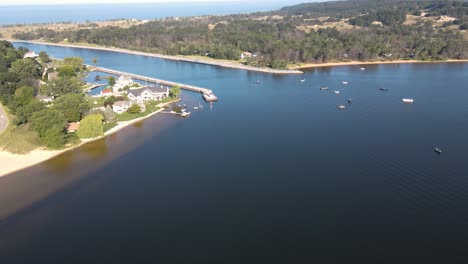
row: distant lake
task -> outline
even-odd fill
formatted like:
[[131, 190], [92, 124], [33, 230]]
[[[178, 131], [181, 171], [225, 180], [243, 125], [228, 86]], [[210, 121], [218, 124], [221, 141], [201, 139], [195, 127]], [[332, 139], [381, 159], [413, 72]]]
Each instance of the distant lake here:
[[[20, 44], [37, 52], [44, 50], [54, 57], [80, 56], [89, 61], [96, 56], [99, 66], [211, 88], [220, 99], [216, 104], [205, 103], [199, 94], [183, 92], [183, 102], [193, 115], [187, 119], [161, 114], [42, 164], [0, 179], [0, 242], [0, 263], [328, 263], [335, 261], [342, 263], [419, 263], [437, 260], [441, 263], [450, 263], [451, 257], [464, 254], [468, 243], [468, 63], [370, 65], [362, 72], [357, 65], [309, 70], [303, 75], [280, 76], [110, 52], [27, 44]], [[414, 98], [414, 104], [403, 104], [401, 98]], [[445, 151], [441, 156], [433, 152], [436, 145]], [[6, 216], [4, 212], [17, 208], [22, 209]], [[328, 86], [330, 91], [320, 91], [320, 86]], [[337, 109], [340, 103], [348, 107], [344, 110]]]
[[36, 5], [14, 6], [4, 6], [0, 5], [0, 25], [15, 24], [48, 23], [59, 22], [74, 22], [99, 21], [117, 19], [156, 19], [165, 17], [178, 16], [220, 15], [225, 14], [248, 13], [260, 11], [266, 11], [275, 10], [285, 6], [306, 2], [314, 2], [305, 0], [275, 0], [271, 1], [259, 1], [255, 2], [243, 1], [222, 1], [216, 2], [186, 3], [182, 2], [176, 3], [130, 4], [104, 4], [70, 5]]

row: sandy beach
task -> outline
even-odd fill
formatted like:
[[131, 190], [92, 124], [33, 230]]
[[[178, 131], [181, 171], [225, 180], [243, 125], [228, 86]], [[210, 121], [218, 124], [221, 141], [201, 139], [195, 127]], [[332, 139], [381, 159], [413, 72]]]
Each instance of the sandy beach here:
[[17, 171], [33, 166], [53, 158], [67, 151], [71, 151], [84, 145], [85, 144], [98, 140], [109, 135], [113, 134], [126, 127], [130, 125], [151, 117], [159, 113], [164, 110], [163, 107], [175, 102], [181, 100], [179, 99], [173, 101], [165, 103], [159, 105], [160, 109], [144, 117], [139, 118], [124, 122], [119, 122], [117, 126], [113, 128], [108, 131], [102, 136], [97, 138], [81, 140], [83, 141], [81, 143], [72, 147], [61, 150], [53, 150], [37, 149], [27, 154], [20, 155], [11, 153], [4, 151], [0, 151], [0, 177], [4, 176]]
[[347, 66], [360, 65], [365, 65], [388, 64], [397, 64], [420, 63], [449, 63], [464, 62], [468, 62], [468, 59], [459, 60], [455, 60], [451, 59], [450, 60], [438, 61], [430, 61], [408, 60], [403, 60], [381, 61], [369, 61], [365, 62], [359, 61], [339, 62], [321, 63], [315, 63], [305, 64], [295, 67], [292, 68], [296, 69], [305, 69], [325, 67]]

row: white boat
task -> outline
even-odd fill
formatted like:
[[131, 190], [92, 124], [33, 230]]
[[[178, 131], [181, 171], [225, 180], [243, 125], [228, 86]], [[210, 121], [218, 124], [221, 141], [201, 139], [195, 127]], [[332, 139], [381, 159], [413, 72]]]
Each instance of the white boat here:
[[322, 91], [327, 90], [330, 88], [326, 87], [321, 87], [320, 90], [324, 90]]
[[208, 102], [216, 101], [219, 99], [213, 94], [214, 93], [210, 90], [203, 92], [203, 98]]
[[305, 82], [305, 79], [301, 79], [303, 80], [300, 80], [300, 82]]
[[361, 71], [365, 71], [365, 68], [363, 67], [360, 68]]
[[410, 98], [403, 98], [402, 101], [404, 103], [413, 103], [414, 101], [414, 99]]
[[193, 108], [193, 109], [198, 110], [200, 108], [196, 106], [194, 107]]
[[338, 109], [343, 110], [347, 108], [345, 105], [340, 105], [339, 104]]
[[342, 82], [343, 85], [346, 85], [350, 82], [345, 81]]
[[189, 117], [191, 113], [192, 112], [185, 112], [185, 111], [181, 113], [181, 116], [184, 117]]
[[437, 147], [433, 150], [438, 154], [442, 154], [442, 152], [443, 152], [441, 148]]
[[334, 91], [335, 94], [340, 94], [340, 91]]

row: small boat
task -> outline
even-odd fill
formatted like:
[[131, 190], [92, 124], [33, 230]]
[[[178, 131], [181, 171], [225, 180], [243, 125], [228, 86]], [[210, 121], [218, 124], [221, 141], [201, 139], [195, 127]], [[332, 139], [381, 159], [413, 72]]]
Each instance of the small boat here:
[[321, 87], [320, 90], [324, 91], [330, 89], [327, 87]]
[[203, 98], [208, 102], [217, 101], [218, 99], [213, 93], [211, 90], [208, 90], [203, 92]]
[[365, 68], [363, 67], [360, 68], [361, 71], [365, 71]]
[[352, 99], [350, 97], [348, 100], [348, 103], [352, 103]]
[[350, 82], [345, 81], [342, 82], [343, 85], [346, 85]]
[[340, 94], [340, 91], [334, 91], [335, 94]]
[[433, 150], [438, 154], [442, 154], [443, 151], [438, 147], [437, 147]]
[[184, 117], [189, 117], [191, 113], [192, 112], [185, 112], [185, 111], [181, 113], [181, 116]]
[[256, 84], [260, 84], [261, 83], [259, 79], [258, 81], [257, 79]]
[[193, 108], [193, 109], [198, 110], [200, 108], [196, 106], [194, 107]]
[[388, 88], [384, 88], [382, 87], [380, 88], [379, 89], [379, 90], [384, 91], [388, 91]]
[[301, 79], [300, 82], [305, 82], [305, 79]]
[[407, 103], [410, 104], [414, 102], [414, 99], [410, 98], [403, 98], [402, 101], [403, 103]]
[[345, 105], [340, 105], [339, 104], [338, 109], [343, 110], [347, 108]]

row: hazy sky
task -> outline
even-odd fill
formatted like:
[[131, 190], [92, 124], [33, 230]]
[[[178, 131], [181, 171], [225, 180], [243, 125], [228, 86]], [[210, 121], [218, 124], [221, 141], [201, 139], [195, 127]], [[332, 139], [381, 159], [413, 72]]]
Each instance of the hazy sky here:
[[[164, 2], [168, 3], [175, 2], [246, 2], [249, 0], [227, 0], [229, 1], [223, 0], [13, 0], [15, 1], [9, 0], [0, 0], [0, 5], [19, 5], [32, 4], [36, 5], [47, 4], [76, 4], [109, 3], [157, 3]], [[268, 2], [272, 0], [257, 0], [254, 2]], [[308, 0], [304, 0], [304, 2], [308, 2]]]

